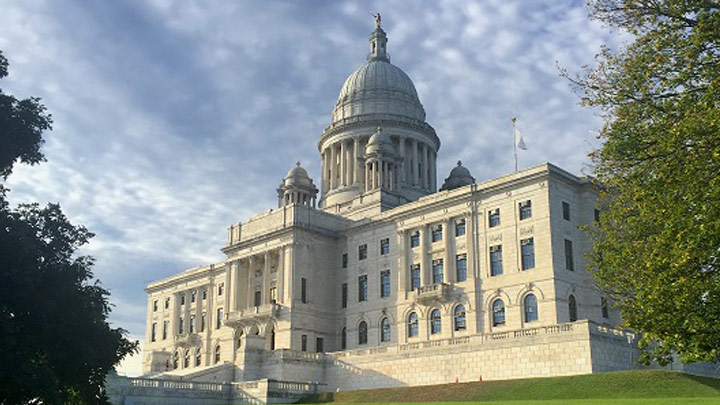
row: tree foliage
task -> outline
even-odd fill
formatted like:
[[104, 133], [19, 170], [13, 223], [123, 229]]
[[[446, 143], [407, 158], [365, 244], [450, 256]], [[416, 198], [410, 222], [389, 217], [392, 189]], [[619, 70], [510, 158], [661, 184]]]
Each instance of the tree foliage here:
[[666, 363], [674, 352], [687, 361], [716, 361], [720, 353], [720, 2], [711, 0], [589, 0], [592, 17], [629, 32], [635, 39], [617, 53], [605, 48], [597, 59], [597, 66], [577, 82], [585, 105], [602, 109], [605, 124], [599, 135], [605, 144], [592, 155], [596, 175], [603, 189], [601, 200], [604, 210], [601, 220], [590, 231], [595, 244], [591, 259], [597, 280], [615, 299], [627, 326], [642, 333], [643, 360]]
[[[0, 404], [36, 403], [55, 404], [93, 404], [107, 401], [103, 392], [105, 376], [124, 356], [137, 350], [137, 342], [127, 341], [124, 330], [110, 327], [107, 320], [110, 309], [108, 301], [109, 292], [93, 279], [92, 271], [93, 259], [88, 256], [76, 256], [75, 252], [93, 236], [85, 227], [71, 225], [56, 203], [43, 208], [36, 204], [25, 204], [11, 209], [6, 199], [7, 190], [0, 186], [0, 310]], [[0, 172], [5, 179], [11, 172], [13, 164], [18, 161], [33, 164], [44, 159], [40, 149], [42, 130], [49, 129], [50, 119], [37, 98], [19, 101], [0, 92], [0, 147], [1, 153]], [[0, 78], [7, 74], [7, 62], [0, 52]]]

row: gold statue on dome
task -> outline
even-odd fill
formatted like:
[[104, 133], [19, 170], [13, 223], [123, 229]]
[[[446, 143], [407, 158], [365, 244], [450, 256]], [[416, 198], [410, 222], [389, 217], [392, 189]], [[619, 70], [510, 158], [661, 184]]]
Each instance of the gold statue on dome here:
[[375, 14], [373, 13], [370, 14], [374, 17], [376, 25], [376, 28], [379, 29], [381, 28], [381, 16], [379, 12]]

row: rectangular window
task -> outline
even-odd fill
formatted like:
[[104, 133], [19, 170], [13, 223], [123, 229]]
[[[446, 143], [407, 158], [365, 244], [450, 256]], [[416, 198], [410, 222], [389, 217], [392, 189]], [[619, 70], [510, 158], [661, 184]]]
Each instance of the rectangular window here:
[[390, 282], [390, 270], [386, 270], [381, 272], [381, 298], [385, 298], [390, 296], [390, 287], [391, 289]]
[[534, 246], [534, 238], [530, 238], [521, 240], [521, 260], [522, 270], [531, 269], [535, 267]]
[[442, 240], [442, 226], [441, 224], [432, 228], [431, 234], [431, 238], [432, 242], [437, 242]]
[[602, 317], [605, 318], [609, 318], [609, 314], [608, 303], [607, 299], [605, 297], [601, 297], [601, 305]]
[[170, 298], [166, 298], [165, 301], [164, 305], [164, 309], [168, 309], [170, 305]]
[[565, 239], [564, 243], [565, 251], [565, 255], [566, 269], [572, 271], [574, 271], [574, 263], [573, 252], [572, 241]]
[[348, 298], [348, 285], [347, 283], [343, 283], [342, 286], [342, 291], [341, 304], [342, 308], [347, 308]]
[[491, 275], [495, 276], [503, 274], [502, 253], [502, 245], [497, 245], [495, 246], [491, 246], [490, 249], [491, 271]]
[[358, 247], [358, 258], [359, 260], [363, 260], [367, 258], [367, 244], [363, 244]]
[[301, 302], [303, 303], [307, 303], [307, 282], [306, 278], [301, 278]]
[[189, 328], [189, 333], [194, 333], [195, 331], [195, 327], [196, 319], [195, 315], [191, 315], [190, 317]]
[[410, 247], [413, 248], [417, 247], [419, 246], [420, 236], [419, 231], [416, 231], [410, 235]]
[[305, 352], [306, 350], [307, 352], [307, 335], [302, 335], [301, 338], [301, 351]]
[[528, 200], [527, 201], [519, 203], [519, 218], [520, 220], [524, 220], [532, 217], [532, 209], [531, 202], [532, 201]]
[[207, 298], [207, 289], [203, 289], [202, 292], [202, 300], [206, 300]]
[[495, 227], [500, 225], [500, 209], [498, 208], [488, 212], [488, 224], [490, 228]]
[[153, 302], [153, 312], [156, 312], [158, 309], [158, 302], [159, 301], [155, 300]]
[[201, 315], [200, 328], [199, 327], [200, 332], [204, 332], [205, 331], [206, 323], [206, 313], [202, 313]]
[[562, 204], [563, 219], [569, 221], [571, 220], [570, 213], [570, 204], [567, 202], [563, 201]]
[[167, 339], [169, 328], [169, 323], [168, 321], [164, 321], [163, 324], [162, 339], [165, 340]]
[[155, 342], [156, 341], [157, 323], [152, 323], [151, 332], [151, 342]]
[[456, 278], [457, 282], [463, 282], [467, 280], [467, 258], [466, 254], [461, 254], [456, 256]]
[[389, 238], [385, 238], [380, 241], [380, 253], [381, 255], [385, 255], [389, 253], [390, 247], [389, 242]]
[[416, 264], [411, 266], [411, 289], [414, 290], [420, 287], [421, 285], [421, 278], [420, 265]]
[[594, 209], [594, 220], [595, 222], [599, 222], [600, 220], [600, 211], [598, 209]]
[[184, 320], [181, 316], [178, 321], [178, 332], [179, 334], [183, 334], [184, 332]]
[[319, 337], [317, 338], [316, 339], [316, 351], [317, 353], [321, 353], [324, 352], [324, 342], [323, 338]]
[[184, 305], [185, 303], [185, 294], [181, 294], [180, 297], [180, 305]]
[[456, 237], [460, 236], [465, 235], [466, 231], [466, 224], [465, 219], [459, 219], [455, 224], [455, 235]]
[[222, 296], [224, 291], [224, 283], [220, 283], [218, 286], [218, 296]]
[[271, 287], [269, 291], [269, 296], [271, 304], [272, 303], [276, 303], [277, 301], [277, 287]]
[[348, 264], [348, 255], [347, 253], [343, 253], [342, 256], [342, 268], [347, 268]]
[[363, 275], [358, 277], [358, 302], [367, 301], [367, 275]]
[[[259, 291], [255, 291], [254, 296], [254, 306], [257, 307], [261, 305], [262, 292], [258, 290]], [[303, 302], [305, 302], [304, 299]]]
[[444, 266], [443, 259], [437, 259], [432, 261], [433, 281], [433, 283], [442, 283], [443, 281], [443, 272]]
[[191, 303], [195, 303], [196, 301], [197, 296], [197, 292], [196, 290], [192, 290], [191, 293]]
[[216, 325], [216, 329], [220, 329], [222, 327], [223, 319], [223, 308], [218, 308], [217, 311]]

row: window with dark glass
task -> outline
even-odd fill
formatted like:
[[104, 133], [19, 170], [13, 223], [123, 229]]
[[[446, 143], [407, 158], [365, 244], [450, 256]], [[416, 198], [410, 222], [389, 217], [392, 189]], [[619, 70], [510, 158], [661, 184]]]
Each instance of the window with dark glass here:
[[206, 300], [207, 298], [207, 289], [203, 289], [202, 292], [201, 297], [202, 295], [202, 300]]
[[156, 341], [157, 323], [152, 323], [151, 332], [151, 342], [155, 342]]
[[167, 339], [169, 328], [169, 323], [168, 321], [164, 321], [163, 324], [162, 339], [165, 340]]
[[606, 298], [605, 297], [601, 297], [601, 305], [602, 317], [605, 318], [609, 318], [609, 313], [608, 302]]
[[413, 248], [419, 246], [420, 236], [419, 231], [414, 231], [410, 236], [410, 247]]
[[381, 341], [384, 342], [389, 342], [391, 339], [391, 326], [389, 321], [387, 317], [386, 317], [382, 319], [381, 324]]
[[343, 326], [341, 333], [341, 349], [343, 349], [343, 350], [347, 348], [347, 329], [344, 327]]
[[381, 255], [385, 255], [389, 253], [390, 247], [389, 242], [389, 238], [384, 238], [386, 239], [381, 239], [380, 244], [380, 253]]
[[421, 286], [421, 277], [420, 266], [419, 264], [415, 264], [411, 266], [411, 290], [415, 290]]
[[158, 309], [158, 302], [159, 301], [155, 300], [153, 302], [153, 312], [156, 312]]
[[305, 352], [306, 350], [307, 352], [307, 335], [302, 335], [301, 338], [301, 351]]
[[218, 296], [222, 296], [224, 291], [224, 283], [220, 283], [218, 286]]
[[500, 209], [498, 208], [488, 212], [488, 225], [490, 228], [495, 227], [500, 225]]
[[408, 319], [408, 337], [417, 337], [419, 333], [419, 327], [418, 316], [416, 312], [413, 312], [409, 314]]
[[199, 348], [198, 347], [195, 351], [195, 365], [196, 367], [201, 365], [201, 352]]
[[[262, 292], [258, 290], [254, 292], [254, 306], [258, 307], [259, 306], [261, 305]], [[305, 302], [304, 299], [303, 302]]]
[[179, 357], [180, 355], [178, 351], [176, 351], [173, 356], [173, 368], [176, 369], [179, 367]]
[[189, 328], [189, 333], [195, 333], [196, 327], [196, 316], [194, 315], [190, 315]]
[[538, 312], [537, 301], [536, 296], [532, 294], [528, 294], [524, 299], [524, 318], [525, 322], [530, 322], [538, 320]]
[[363, 275], [358, 277], [358, 302], [367, 301], [367, 275]]
[[502, 245], [497, 245], [495, 246], [491, 246], [490, 249], [491, 271], [491, 275], [495, 276], [503, 274], [502, 249]]
[[440, 224], [433, 227], [432, 226], [431, 237], [432, 242], [437, 242], [442, 240], [442, 225]]
[[200, 329], [199, 327], [200, 332], [204, 332], [205, 331], [206, 321], [206, 313], [203, 312], [201, 315], [200, 325]]
[[431, 334], [437, 334], [441, 333], [442, 327], [441, 313], [439, 309], [434, 309], [431, 313], [430, 319], [431, 325]]
[[275, 303], [277, 300], [277, 287], [271, 287], [269, 291], [269, 295], [270, 301], [271, 303]]
[[498, 299], [493, 302], [492, 309], [492, 314], [493, 326], [499, 326], [505, 324], [505, 309], [503, 301], [500, 299]]
[[380, 276], [381, 282], [381, 297], [384, 298], [389, 297], [391, 292], [390, 279], [390, 270], [385, 270], [381, 272], [381, 278]]
[[574, 322], [577, 321], [578, 317], [577, 312], [577, 304], [574, 295], [570, 295], [568, 299], [568, 303], [569, 317], [570, 322]]
[[442, 283], [443, 281], [443, 274], [444, 266], [443, 259], [437, 259], [432, 261], [433, 283]]
[[306, 278], [301, 278], [301, 302], [303, 303], [307, 303], [307, 282]]
[[358, 247], [358, 256], [359, 260], [363, 260], [367, 258], [367, 244], [363, 244]]
[[181, 294], [180, 297], [180, 305], [184, 305], [185, 303], [185, 294]]
[[562, 204], [563, 219], [569, 221], [571, 220], [570, 213], [570, 204], [567, 202], [563, 201]]
[[190, 294], [191, 299], [190, 300], [191, 303], [195, 303], [197, 298], [197, 292], [196, 290], [192, 290]]
[[367, 344], [367, 337], [368, 335], [367, 324], [365, 321], [361, 321], [358, 328], [358, 344], [360, 345]]
[[454, 310], [453, 316], [454, 330], [457, 331], [466, 330], [466, 313], [464, 305], [457, 305]]
[[460, 219], [455, 222], [455, 237], [465, 235], [466, 231], [466, 224], [465, 219]]
[[519, 218], [520, 220], [524, 220], [532, 217], [532, 209], [531, 202], [532, 201], [529, 200], [522, 202], [519, 203]]
[[184, 332], [184, 319], [181, 317], [180, 316], [178, 323], [178, 332], [179, 334], [183, 334]]
[[521, 262], [522, 270], [526, 270], [531, 269], [535, 267], [534, 244], [534, 238], [528, 238], [520, 240], [521, 246]]
[[347, 253], [343, 253], [342, 256], [342, 268], [347, 268], [348, 266], [348, 255]]
[[223, 319], [223, 308], [218, 308], [217, 311], [216, 325], [216, 329], [220, 329], [222, 327]]
[[463, 282], [467, 280], [467, 258], [466, 254], [460, 254], [456, 256], [456, 278], [457, 282]]
[[168, 309], [170, 305], [170, 298], [166, 298], [165, 301], [164, 305], [164, 309]]
[[316, 351], [317, 353], [321, 353], [324, 352], [324, 339], [321, 337], [317, 337], [316, 340]]
[[215, 347], [215, 353], [214, 360], [215, 364], [219, 363], [220, 362], [221, 354], [221, 348], [219, 345]]
[[341, 294], [341, 304], [342, 308], [347, 308], [348, 298], [348, 287], [347, 283], [343, 283], [342, 285]]
[[184, 368], [188, 368], [190, 364], [190, 351], [191, 350], [187, 349], [184, 354], [184, 359], [183, 366]]
[[574, 271], [574, 265], [573, 250], [572, 241], [565, 239], [564, 241], [565, 255], [566, 269], [572, 271]]

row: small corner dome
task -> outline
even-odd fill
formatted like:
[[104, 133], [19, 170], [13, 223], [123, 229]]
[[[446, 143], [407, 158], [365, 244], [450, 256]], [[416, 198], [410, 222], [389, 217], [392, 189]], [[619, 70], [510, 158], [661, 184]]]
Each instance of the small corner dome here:
[[366, 153], [371, 154], [371, 153], [382, 152], [388, 154], [395, 154], [395, 148], [391, 138], [388, 134], [382, 131], [382, 128], [378, 127], [376, 132], [369, 138], [366, 148]]
[[300, 162], [297, 162], [295, 167], [290, 170], [284, 180], [284, 184], [286, 187], [293, 186], [314, 187], [313, 183], [306, 170], [300, 166]]
[[452, 169], [449, 176], [445, 180], [440, 190], [450, 190], [464, 186], [472, 184], [475, 182], [475, 178], [471, 175], [469, 170], [466, 167], [462, 166], [462, 162], [458, 160], [457, 166]]

